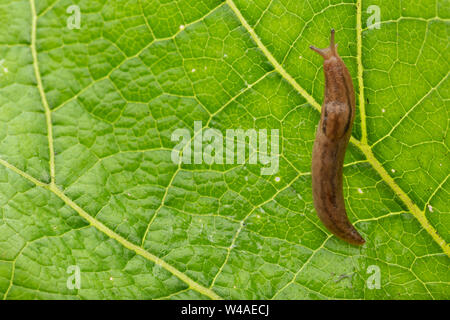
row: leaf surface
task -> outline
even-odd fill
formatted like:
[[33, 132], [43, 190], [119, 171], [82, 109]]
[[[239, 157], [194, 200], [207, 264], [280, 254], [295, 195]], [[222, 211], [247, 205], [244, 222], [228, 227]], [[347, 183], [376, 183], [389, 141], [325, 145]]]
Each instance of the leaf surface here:
[[[69, 0], [4, 0], [0, 1], [0, 195], [0, 294], [5, 299], [238, 299], [450, 299], [449, 249], [449, 84], [448, 77], [450, 56], [448, 46], [450, 7], [447, 0], [395, 1], [182, 0], [76, 1], [81, 11], [81, 29], [67, 29]], [[311, 152], [323, 97], [324, 78], [321, 58], [309, 49], [309, 45], [327, 46], [330, 28], [335, 28], [339, 51], [351, 73], [357, 96], [357, 115], [344, 166], [344, 194], [349, 217], [368, 242], [362, 247], [351, 246], [330, 235], [317, 218], [312, 202], [310, 169]], [[170, 137], [178, 127], [194, 131], [194, 121], [201, 121], [204, 128], [227, 129], [278, 129], [280, 134], [280, 170], [272, 176], [260, 175], [261, 164], [195, 164], [173, 163], [171, 153], [176, 144]], [[378, 5], [381, 15], [380, 28], [367, 28], [368, 6]], [[69, 266], [81, 268], [81, 289], [68, 288]], [[379, 271], [381, 286], [377, 289], [370, 285], [373, 267]]]

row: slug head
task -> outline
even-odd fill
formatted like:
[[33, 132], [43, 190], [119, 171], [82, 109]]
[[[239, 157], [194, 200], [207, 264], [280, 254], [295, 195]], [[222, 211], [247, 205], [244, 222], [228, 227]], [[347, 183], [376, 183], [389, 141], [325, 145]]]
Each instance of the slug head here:
[[316, 52], [320, 54], [325, 60], [327, 60], [333, 57], [338, 57], [337, 50], [337, 44], [335, 44], [335, 30], [331, 28], [331, 32], [330, 43], [329, 47], [321, 49], [311, 45], [310, 48], [311, 49]]

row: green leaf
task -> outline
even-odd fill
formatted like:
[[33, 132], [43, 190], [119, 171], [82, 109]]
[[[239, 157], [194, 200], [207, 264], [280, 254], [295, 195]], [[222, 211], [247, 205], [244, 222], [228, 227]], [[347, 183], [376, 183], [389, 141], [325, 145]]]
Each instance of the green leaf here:
[[[378, 0], [371, 1], [205, 0], [198, 1], [120, 0], [3, 0], [0, 4], [0, 230], [0, 295], [5, 299], [105, 299], [221, 299], [450, 299], [449, 140], [448, 129], [450, 89], [448, 37], [450, 30], [450, 7], [447, 0], [396, 1]], [[349, 217], [367, 241], [363, 247], [351, 246], [329, 234], [317, 217], [312, 202], [310, 168], [312, 147], [323, 98], [324, 81], [321, 58], [309, 49], [309, 45], [326, 46], [331, 28], [335, 28], [339, 51], [351, 73], [357, 94], [357, 116], [344, 167], [344, 191]], [[194, 130], [194, 120], [224, 133], [227, 129], [279, 129], [280, 139], [279, 171], [274, 175], [261, 175], [262, 164], [190, 164], [173, 162], [170, 155], [177, 142], [170, 139], [176, 129]], [[372, 5], [379, 6], [381, 22], [378, 28], [368, 28]], [[73, 4], [81, 11], [80, 28], [68, 28], [68, 19], [74, 18]], [[74, 266], [80, 273], [80, 288], [68, 285]]]

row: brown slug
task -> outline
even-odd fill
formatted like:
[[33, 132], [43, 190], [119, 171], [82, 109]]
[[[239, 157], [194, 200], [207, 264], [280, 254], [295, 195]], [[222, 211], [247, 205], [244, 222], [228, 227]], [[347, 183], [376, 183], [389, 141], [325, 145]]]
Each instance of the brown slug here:
[[343, 165], [345, 153], [351, 134], [355, 113], [355, 95], [351, 76], [343, 61], [338, 55], [334, 39], [334, 29], [332, 29], [329, 48], [320, 49], [310, 45], [310, 48], [320, 54], [324, 59], [323, 65], [325, 78], [324, 100], [320, 120], [315, 139], [312, 156], [312, 189], [314, 203], [318, 216], [328, 230], [341, 239], [351, 244], [361, 245], [366, 242], [350, 222], [347, 216], [343, 194]]

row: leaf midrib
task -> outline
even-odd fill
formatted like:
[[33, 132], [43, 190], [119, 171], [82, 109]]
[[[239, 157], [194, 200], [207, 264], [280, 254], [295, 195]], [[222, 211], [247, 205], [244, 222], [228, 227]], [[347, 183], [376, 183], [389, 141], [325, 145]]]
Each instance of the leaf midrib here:
[[47, 135], [49, 147], [49, 160], [50, 178], [52, 183], [55, 183], [55, 158], [53, 138], [53, 131], [51, 115], [51, 110], [48, 103], [43, 86], [37, 57], [36, 42], [36, 35], [37, 19], [38, 17], [36, 13], [35, 2], [34, 0], [30, 0], [30, 9], [32, 17], [31, 30], [31, 43], [30, 47], [32, 55], [33, 61], [33, 66], [39, 92], [40, 93], [41, 101], [44, 107], [46, 121], [47, 131]]

